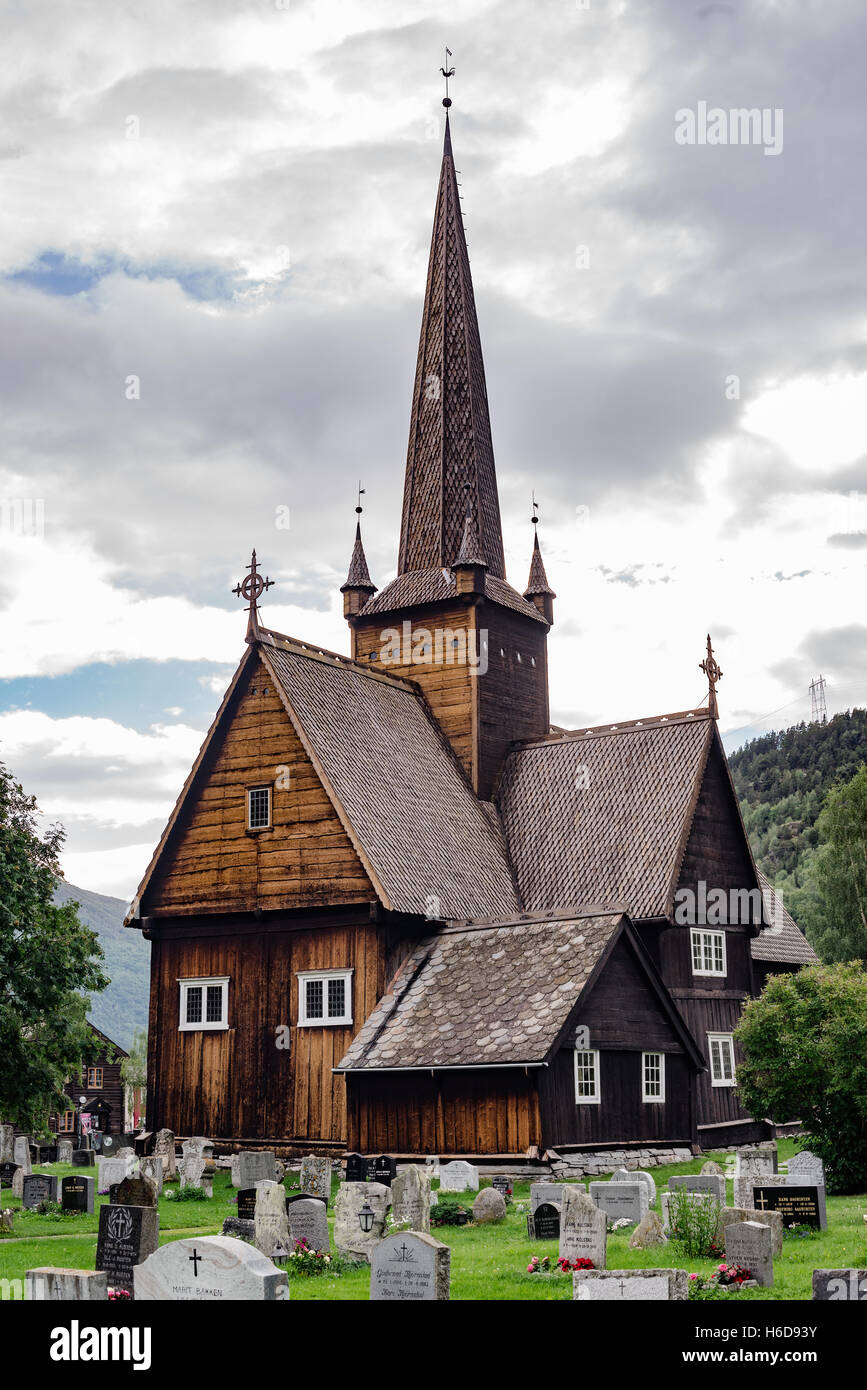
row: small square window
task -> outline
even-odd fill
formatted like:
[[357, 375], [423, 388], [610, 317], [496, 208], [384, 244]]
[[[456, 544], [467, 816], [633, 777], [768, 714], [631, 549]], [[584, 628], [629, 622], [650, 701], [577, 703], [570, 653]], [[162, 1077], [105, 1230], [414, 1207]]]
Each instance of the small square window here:
[[249, 830], [259, 830], [271, 828], [271, 787], [266, 787], [248, 789], [247, 794], [248, 811], [247, 826]]
[[351, 988], [352, 969], [311, 972], [299, 972], [299, 1026], [347, 1025], [352, 1023]]
[[575, 1096], [576, 1104], [598, 1104], [600, 1100], [599, 1055], [598, 1050], [583, 1050], [575, 1049]]
[[708, 1047], [712, 1085], [716, 1087], [733, 1087], [735, 1083], [735, 1063], [733, 1041], [732, 1035], [714, 1034], [708, 1034]]
[[647, 1103], [665, 1103], [665, 1054], [657, 1052], [644, 1052], [642, 1056], [642, 1102]]
[[213, 977], [205, 979], [179, 980], [180, 992], [180, 1031], [209, 1031], [226, 1030], [228, 1026], [228, 991], [229, 977]]

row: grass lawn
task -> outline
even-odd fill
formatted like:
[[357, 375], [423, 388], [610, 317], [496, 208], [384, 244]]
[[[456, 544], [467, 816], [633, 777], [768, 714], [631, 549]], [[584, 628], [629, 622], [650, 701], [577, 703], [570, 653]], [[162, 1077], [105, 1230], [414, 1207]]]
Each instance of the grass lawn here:
[[[557, 1241], [529, 1241], [526, 1232], [526, 1212], [529, 1208], [529, 1183], [518, 1183], [505, 1222], [498, 1225], [436, 1228], [432, 1233], [451, 1247], [451, 1298], [466, 1301], [571, 1299], [571, 1276], [529, 1274], [525, 1270], [532, 1255], [557, 1257]], [[867, 1196], [831, 1197], [827, 1201], [829, 1229], [813, 1239], [784, 1239], [782, 1256], [775, 1261], [775, 1283], [773, 1289], [748, 1290], [735, 1296], [741, 1301], [810, 1300], [813, 1268], [867, 1267]], [[97, 1209], [92, 1215], [55, 1218], [33, 1214], [16, 1217], [14, 1233], [0, 1237], [0, 1278], [23, 1281], [26, 1270], [45, 1265], [94, 1269], [99, 1208], [109, 1198], [96, 1197]], [[213, 1201], [177, 1203], [164, 1195], [159, 1202], [160, 1244], [187, 1234], [218, 1234], [226, 1217], [235, 1214], [234, 1192], [225, 1169], [215, 1177]], [[629, 1250], [630, 1230], [608, 1236], [608, 1268], [677, 1267], [709, 1277], [715, 1261], [685, 1259], [674, 1244], [649, 1251]], [[370, 1272], [365, 1268], [335, 1277], [293, 1278], [290, 1298], [304, 1300], [367, 1300]], [[705, 1158], [652, 1170], [658, 1186], [665, 1189], [670, 1175], [698, 1172]], [[61, 1175], [86, 1172], [63, 1164], [39, 1170]], [[779, 1141], [781, 1162], [797, 1150], [795, 1141]], [[20, 1209], [20, 1203], [4, 1190], [2, 1205]], [[710, 1155], [725, 1166], [726, 1154]], [[729, 1181], [728, 1200], [733, 1200]]]

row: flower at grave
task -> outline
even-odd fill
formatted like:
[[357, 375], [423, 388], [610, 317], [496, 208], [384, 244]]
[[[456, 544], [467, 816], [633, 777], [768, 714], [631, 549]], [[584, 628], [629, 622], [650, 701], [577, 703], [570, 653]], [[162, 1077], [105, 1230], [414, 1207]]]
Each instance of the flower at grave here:
[[122, 1300], [131, 1300], [131, 1294], [129, 1290], [121, 1288], [108, 1289], [108, 1298], [113, 1301]]

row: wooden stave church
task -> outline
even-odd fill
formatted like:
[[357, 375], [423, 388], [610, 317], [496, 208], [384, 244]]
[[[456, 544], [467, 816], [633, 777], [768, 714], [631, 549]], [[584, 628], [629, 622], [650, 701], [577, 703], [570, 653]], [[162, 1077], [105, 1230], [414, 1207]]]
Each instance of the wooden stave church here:
[[[768, 1124], [743, 1113], [731, 1084], [713, 1084], [708, 1036], [728, 1038], [761, 977], [815, 959], [791, 918], [782, 934], [762, 928], [753, 894], [760, 886], [711, 707], [574, 732], [550, 728], [546, 651], [554, 604], [536, 534], [524, 594], [507, 584], [484, 370], [447, 116], [413, 398], [397, 576], [380, 592], [370, 579], [359, 523], [343, 597], [351, 638], [351, 658], [311, 647], [260, 625], [254, 553], [246, 649], [126, 918], [152, 942], [147, 1125], [186, 1135], [207, 1133], [224, 1149], [267, 1145], [286, 1155], [315, 1150], [518, 1159], [625, 1146], [717, 1145], [765, 1137]], [[701, 883], [751, 894], [748, 918], [725, 926], [725, 974], [693, 974], [689, 928], [675, 923], [676, 895]], [[269, 825], [250, 826], [250, 793], [267, 789]], [[662, 1094], [646, 1094], [645, 1060], [662, 1055]], [[331, 1006], [332, 980], [337, 1014], [308, 1018], [310, 985]], [[213, 1007], [213, 1019], [188, 1022], [190, 991]], [[482, 664], [449, 660], [454, 643]], [[578, 1082], [578, 1057], [594, 1074]]]

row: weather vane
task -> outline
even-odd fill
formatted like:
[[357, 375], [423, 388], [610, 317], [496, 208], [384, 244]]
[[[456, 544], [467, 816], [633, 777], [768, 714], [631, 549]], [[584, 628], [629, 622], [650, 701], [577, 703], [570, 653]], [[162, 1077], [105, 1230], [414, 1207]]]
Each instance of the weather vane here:
[[448, 93], [448, 86], [449, 78], [455, 76], [455, 66], [448, 67], [448, 59], [453, 56], [450, 49], [447, 46], [445, 50], [446, 56], [446, 65], [440, 69], [445, 81], [445, 96], [443, 100], [443, 106], [448, 109], [452, 103]]
[[251, 562], [247, 567], [251, 572], [231, 591], [236, 595], [244, 598], [248, 603], [249, 614], [246, 640], [250, 642], [258, 639], [260, 632], [258, 622], [258, 600], [267, 589], [273, 586], [274, 582], [267, 577], [263, 578], [258, 570], [256, 553], [255, 548], [252, 552]]
[[723, 676], [723, 672], [714, 657], [710, 634], [707, 634], [707, 656], [699, 665], [701, 670], [707, 675], [709, 686], [709, 711], [712, 718], [718, 719], [718, 708], [716, 686]]

